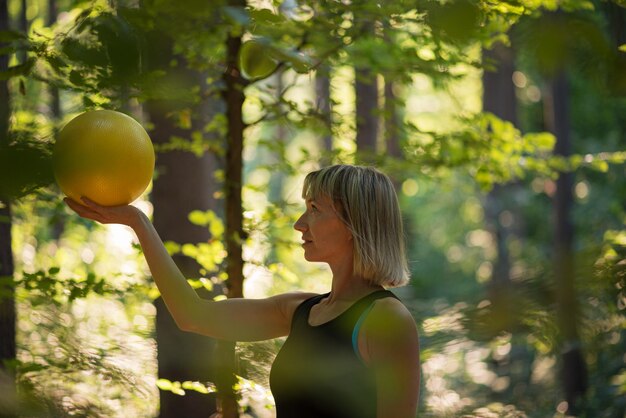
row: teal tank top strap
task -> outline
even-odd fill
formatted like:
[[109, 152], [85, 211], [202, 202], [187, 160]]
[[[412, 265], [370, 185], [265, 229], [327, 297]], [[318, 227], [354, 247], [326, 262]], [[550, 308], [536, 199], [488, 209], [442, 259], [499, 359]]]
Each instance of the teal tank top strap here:
[[360, 315], [354, 327], [352, 334], [352, 344], [353, 350], [355, 354], [360, 361], [364, 363], [364, 360], [361, 355], [359, 350], [358, 343], [358, 338], [361, 327], [367, 316], [374, 306], [374, 303], [376, 300], [388, 297], [392, 297], [399, 300], [399, 299], [395, 294], [388, 290], [383, 290], [374, 292], [367, 297], [368, 301], [368, 305], [367, 306]]

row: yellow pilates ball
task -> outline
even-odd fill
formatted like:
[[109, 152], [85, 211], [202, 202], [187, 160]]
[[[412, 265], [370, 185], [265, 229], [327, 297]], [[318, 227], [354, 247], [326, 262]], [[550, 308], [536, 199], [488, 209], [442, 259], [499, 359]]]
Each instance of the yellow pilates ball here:
[[146, 189], [152, 178], [155, 162], [155, 155], [153, 145], [145, 129], [135, 120], [129, 116], [119, 112], [110, 110], [96, 110], [86, 112], [72, 119], [59, 133], [53, 152], [53, 167], [56, 180], [64, 194], [76, 201], [80, 202], [80, 198], [84, 196], [103, 206], [114, 206], [127, 204], [137, 199]]

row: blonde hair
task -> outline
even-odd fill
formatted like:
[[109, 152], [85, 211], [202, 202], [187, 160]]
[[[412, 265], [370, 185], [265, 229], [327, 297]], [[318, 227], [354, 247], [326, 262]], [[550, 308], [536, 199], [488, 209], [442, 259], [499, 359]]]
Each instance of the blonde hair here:
[[402, 219], [394, 187], [390, 179], [383, 173], [372, 167], [345, 165], [334, 165], [309, 173], [304, 180], [302, 195], [305, 199], [314, 199], [321, 195], [330, 196], [341, 220], [345, 223], [352, 234], [354, 243], [353, 272], [374, 284], [392, 287], [402, 286], [408, 282], [409, 274], [405, 252], [404, 237]]

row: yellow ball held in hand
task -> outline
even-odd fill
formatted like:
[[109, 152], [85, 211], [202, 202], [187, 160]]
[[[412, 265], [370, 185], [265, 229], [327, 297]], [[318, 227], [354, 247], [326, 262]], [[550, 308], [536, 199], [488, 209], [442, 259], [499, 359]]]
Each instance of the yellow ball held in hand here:
[[116, 206], [130, 203], [135, 200], [144, 192], [152, 178], [155, 161], [155, 155], [152, 143], [145, 129], [131, 117], [119, 112], [108, 110], [87, 111], [73, 119], [60, 131], [53, 153], [53, 163], [55, 178], [63, 193], [77, 202], [81, 202], [80, 198], [84, 196], [103, 206]]

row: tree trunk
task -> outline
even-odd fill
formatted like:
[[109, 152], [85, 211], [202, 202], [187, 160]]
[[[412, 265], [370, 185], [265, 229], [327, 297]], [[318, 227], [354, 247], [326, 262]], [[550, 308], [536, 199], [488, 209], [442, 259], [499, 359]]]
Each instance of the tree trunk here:
[[[49, 104], [49, 117], [55, 123], [54, 134], [55, 138], [59, 129], [55, 126], [62, 118], [61, 109], [60, 93], [58, 88], [51, 84], [47, 84]], [[65, 228], [65, 220], [66, 216], [64, 213], [60, 212], [56, 218], [56, 220], [51, 226], [53, 239], [58, 241], [61, 237]], [[56, 23], [58, 15], [57, 0], [48, 0], [48, 10], [46, 24], [49, 28]]]
[[[229, 35], [226, 42], [227, 66], [224, 76], [225, 88], [223, 92], [223, 98], [226, 105], [227, 127], [227, 142], [225, 172], [225, 234], [227, 254], [226, 263], [228, 298], [243, 298], [243, 267], [242, 244], [246, 237], [243, 228], [242, 182], [243, 170], [243, 134], [245, 127], [243, 120], [242, 107], [245, 99], [243, 81], [238, 66], [238, 58], [241, 45], [241, 37], [234, 37]], [[239, 416], [237, 396], [233, 386], [236, 382], [236, 370], [235, 343], [226, 341], [219, 341], [215, 355], [219, 365], [218, 375], [216, 381], [218, 391], [219, 407], [222, 418], [235, 418]], [[235, 1], [232, 5], [238, 7], [245, 7], [245, 1]]]
[[608, 24], [608, 30], [614, 46], [618, 47], [626, 43], [626, 12], [623, 6], [615, 2], [607, 2], [602, 5]]
[[[403, 159], [403, 154], [400, 142], [400, 131], [401, 121], [398, 112], [398, 100], [395, 94], [394, 89], [395, 84], [390, 77], [385, 77], [384, 82], [384, 142], [386, 150], [386, 156], [399, 161]], [[398, 169], [397, 172], [389, 173], [396, 192], [399, 195], [401, 191], [401, 187], [405, 178]]]
[[[14, 270], [14, 264], [12, 248], [12, 230], [11, 208], [9, 200], [0, 195], [0, 296], [0, 343], [0, 372], [8, 372], [11, 376], [13, 371], [6, 367], [7, 363], [16, 360], [16, 326], [15, 285], [13, 280]], [[10, 100], [8, 84], [7, 80], [0, 80], [0, 145], [8, 144], [9, 134]], [[0, 31], [9, 30], [7, 1], [0, 1]], [[5, 71], [8, 67], [8, 61], [9, 55], [3, 54], [0, 58], [0, 71]], [[16, 396], [11, 385], [0, 396], [5, 399], [11, 399]], [[0, 42], [0, 47], [4, 46]]]
[[[205, 242], [211, 238], [208, 228], [191, 224], [188, 220], [189, 213], [194, 210], [215, 210], [216, 203], [213, 197], [217, 189], [214, 179], [214, 173], [217, 168], [216, 158], [207, 152], [200, 157], [188, 151], [176, 150], [158, 153], [156, 164], [157, 175], [153, 185], [151, 197], [154, 208], [154, 225], [164, 241], [195, 244]], [[174, 381], [195, 381], [206, 382], [212, 380], [216, 366], [208, 354], [213, 349], [214, 341], [206, 337], [182, 331], [178, 329], [161, 298], [154, 301], [157, 309], [156, 331], [159, 377]], [[189, 417], [207, 417], [216, 409], [213, 397], [193, 391], [188, 391], [185, 396], [179, 396], [167, 391], [161, 391], [160, 418]], [[150, 120], [154, 126], [151, 136], [156, 145], [168, 142], [172, 136], [190, 138], [191, 131], [180, 127], [167, 115], [171, 112], [166, 104], [151, 102], [146, 105]], [[176, 254], [173, 259], [187, 278], [200, 278], [200, 265], [192, 258]], [[194, 118], [191, 129], [201, 129], [207, 123], [202, 117], [204, 109], [199, 105], [192, 109]], [[198, 73], [185, 70], [185, 77], [193, 77], [200, 86], [205, 78]], [[198, 294], [206, 299], [213, 296], [200, 288]]]
[[517, 125], [517, 111], [515, 89], [512, 79], [515, 68], [515, 64], [514, 60], [515, 56], [513, 49], [500, 43], [496, 43], [492, 50], [483, 50], [483, 64], [491, 63], [496, 65], [495, 71], [484, 71], [483, 76], [483, 110], [494, 114], [502, 119]]
[[[575, 275], [573, 257], [574, 228], [571, 219], [571, 212], [573, 204], [573, 173], [561, 173], [556, 182], [556, 189], [553, 200], [554, 220], [555, 225], [554, 236], [554, 271], [557, 295], [557, 320], [562, 340], [562, 364], [561, 381], [568, 407], [567, 415], [577, 415], [587, 387], [587, 373], [578, 332], [578, 308], [574, 283]], [[572, 147], [569, 132], [569, 89], [566, 74], [562, 71], [550, 81], [550, 93], [546, 99], [545, 118], [547, 127], [556, 137], [555, 154], [564, 157], [571, 155]]]
[[321, 66], [316, 73], [315, 80], [315, 87], [317, 108], [322, 118], [324, 126], [324, 133], [321, 137], [322, 161], [321, 160], [322, 165], [329, 165], [332, 161], [331, 152], [333, 147], [332, 142], [332, 113], [330, 93], [330, 72], [328, 66]]
[[[503, 226], [500, 218], [506, 207], [507, 197], [512, 191], [512, 185], [496, 185], [484, 200], [485, 221], [497, 248], [497, 258], [493, 267], [490, 282], [490, 290], [493, 302], [504, 311], [496, 315], [505, 322], [500, 326], [507, 326], [506, 323], [514, 320], [509, 311], [510, 306], [507, 300], [506, 294], [510, 285], [510, 274], [511, 264], [507, 245], [508, 233], [507, 228]], [[483, 73], [483, 111], [492, 113], [501, 119], [517, 125], [515, 88], [512, 79], [514, 69], [514, 53], [512, 49], [498, 42], [492, 49], [483, 51], [483, 63], [488, 66], [496, 65], [496, 70], [486, 69]]]
[[[269, 201], [273, 203], [281, 201], [282, 199], [285, 174], [283, 170], [273, 170], [270, 177], [268, 195]], [[275, 127], [275, 134], [273, 138], [273, 141], [280, 145], [277, 152], [282, 154], [277, 155], [275, 154], [269, 156], [270, 160], [276, 163], [280, 163], [285, 157], [284, 152], [287, 139], [287, 132], [285, 128], [285, 124], [279, 119]], [[275, 74], [277, 87], [276, 89], [279, 94], [284, 89], [283, 77], [284, 73], [281, 71]], [[273, 247], [270, 251], [274, 253]]]
[[[0, 80], [0, 143], [7, 143], [8, 141], [10, 109], [10, 100], [8, 82], [7, 80]], [[7, 1], [0, 1], [0, 31], [5, 31], [10, 30]], [[6, 54], [0, 54], [0, 71], [6, 71], [8, 68], [9, 59], [10, 55]], [[4, 43], [0, 42], [0, 47], [6, 46]]]
[[[384, 74], [384, 140], [387, 156], [397, 159], [401, 159], [403, 155], [400, 142], [400, 129], [402, 121], [398, 112], [398, 99], [394, 90], [398, 84], [394, 83], [393, 76], [389, 74]], [[395, 41], [390, 32], [389, 24], [387, 23], [384, 30], [384, 37], [386, 42], [391, 44]], [[399, 183], [395, 186], [397, 192], [400, 185], [399, 179], [393, 183]]]
[[4, 368], [4, 360], [14, 360], [16, 352], [15, 337], [15, 319], [14, 286], [12, 280], [14, 272], [14, 268], [12, 248], [12, 236], [11, 207], [8, 201], [0, 200], [0, 276], [2, 288], [2, 297], [0, 300], [0, 337], [0, 368]]
[[[50, 104], [50, 115], [53, 121], [58, 121], [61, 117], [61, 106], [59, 92], [58, 88], [53, 85], [48, 85], [49, 96]], [[57, 0], [48, 0], [48, 11], [46, 23], [47, 26], [50, 27], [56, 23], [58, 15], [58, 10], [56, 4]]]
[[366, 68], [355, 68], [356, 115], [356, 138], [357, 150], [363, 162], [369, 162], [373, 161], [377, 151], [377, 145], [379, 126], [378, 85], [377, 76], [370, 70]]
[[387, 156], [398, 159], [402, 158], [402, 151], [400, 143], [400, 126], [401, 122], [399, 119], [397, 102], [399, 102], [395, 94], [394, 89], [395, 84], [390, 77], [385, 78], [384, 93], [384, 127], [386, 150]]
[[[356, 111], [356, 139], [357, 161], [368, 162], [374, 162], [377, 151], [379, 129], [379, 106], [378, 81], [377, 74], [373, 73], [369, 67], [357, 67], [355, 69], [355, 89]], [[363, 33], [367, 36], [376, 36], [374, 22], [369, 22], [364, 24]]]
[[[17, 28], [21, 32], [26, 35], [28, 34], [29, 26], [27, 16], [27, 0], [21, 0], [20, 5], [20, 12], [18, 16]], [[25, 63], [27, 56], [26, 51], [19, 51], [17, 54], [18, 61], [21, 63]]]

